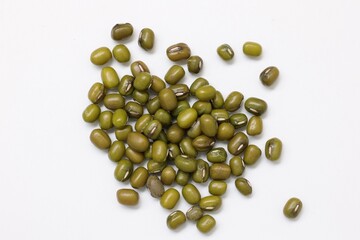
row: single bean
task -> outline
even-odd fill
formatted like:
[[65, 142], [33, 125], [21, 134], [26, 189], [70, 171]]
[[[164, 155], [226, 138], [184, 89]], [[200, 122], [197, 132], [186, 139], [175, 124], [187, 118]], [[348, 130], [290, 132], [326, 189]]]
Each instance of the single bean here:
[[260, 56], [262, 52], [262, 48], [261, 45], [255, 42], [245, 42], [243, 46], [243, 52], [244, 54], [249, 56], [256, 57]]
[[140, 133], [136, 132], [132, 132], [130, 133], [129, 133], [127, 138], [127, 142], [130, 147], [136, 151], [141, 152], [145, 152], [149, 147], [149, 141], [147, 137]]
[[180, 199], [180, 195], [178, 191], [174, 188], [168, 188], [161, 197], [160, 202], [161, 206], [166, 209], [173, 209], [179, 200]]
[[224, 194], [226, 194], [225, 193], [227, 189], [227, 183], [224, 181], [212, 180], [209, 185], [209, 193], [216, 196], [220, 196]]
[[214, 180], [225, 180], [229, 178], [231, 173], [231, 169], [230, 166], [224, 163], [215, 163], [210, 166], [210, 178], [212, 178]]
[[108, 154], [108, 158], [112, 161], [116, 162], [120, 161], [123, 157], [125, 153], [125, 145], [123, 141], [114, 141], [109, 149]]
[[145, 28], [141, 30], [138, 40], [138, 45], [145, 50], [147, 50], [147, 51], [152, 49], [154, 45], [155, 35], [153, 31], [149, 28]]
[[143, 114], [143, 107], [138, 102], [132, 101], [128, 101], [125, 105], [125, 110], [129, 117], [136, 118], [138, 118], [142, 116]]
[[302, 204], [303, 205], [300, 199], [293, 197], [294, 198], [290, 198], [286, 203], [283, 209], [283, 212], [286, 217], [291, 218], [296, 218], [300, 212], [302, 208]]
[[166, 143], [160, 140], [158, 140], [154, 142], [152, 146], [152, 159], [155, 161], [160, 162], [164, 162], [166, 161], [168, 152], [167, 145]]
[[239, 156], [235, 156], [231, 158], [229, 164], [230, 164], [231, 172], [234, 176], [241, 176], [245, 169], [245, 166], [243, 161], [241, 157]]
[[176, 175], [176, 171], [170, 166], [166, 166], [161, 172], [161, 182], [165, 185], [170, 185], [175, 181]]
[[207, 136], [205, 135], [201, 135], [197, 137], [192, 141], [192, 144], [197, 151], [204, 152], [209, 150], [213, 147], [215, 143], [215, 139]]
[[149, 173], [147, 169], [141, 166], [136, 169], [135, 170], [132, 174], [130, 178], [130, 183], [133, 188], [141, 188], [145, 186], [148, 178], [149, 177]]
[[96, 104], [91, 104], [86, 107], [87, 108], [83, 111], [82, 116], [83, 120], [86, 122], [90, 123], [94, 122], [99, 118], [101, 111], [100, 107]]
[[139, 195], [135, 190], [131, 189], [119, 189], [117, 192], [117, 199], [120, 204], [130, 206], [137, 205], [139, 200]]
[[125, 106], [125, 100], [123, 96], [119, 94], [113, 93], [109, 94], [107, 94], [104, 99], [104, 106], [109, 109], [112, 110], [114, 110], [122, 108]]
[[119, 128], [115, 130], [115, 135], [117, 140], [122, 141], [126, 141], [129, 133], [132, 132], [132, 126], [130, 125], [126, 125], [123, 127]]
[[135, 150], [130, 147], [127, 147], [125, 151], [125, 155], [131, 162], [135, 164], [139, 164], [143, 162], [145, 158], [144, 153], [140, 152], [139, 152]]
[[233, 112], [239, 109], [242, 102], [244, 98], [243, 94], [237, 91], [232, 91], [228, 96], [225, 101], [224, 106], [225, 109], [230, 112]]
[[262, 152], [261, 152], [260, 148], [255, 145], [248, 145], [244, 152], [244, 163], [247, 165], [252, 165], [256, 163], [256, 162], [260, 157]]
[[198, 116], [197, 112], [196, 110], [192, 108], [188, 108], [180, 112], [177, 118], [177, 122], [178, 126], [184, 129], [187, 129], [191, 127], [196, 120]]
[[242, 132], [238, 132], [229, 140], [228, 145], [227, 147], [229, 152], [234, 155], [238, 155], [242, 153], [248, 145], [249, 139], [248, 141], [248, 137], [243, 133]]
[[152, 76], [147, 72], [141, 72], [135, 77], [134, 84], [134, 88], [140, 91], [144, 91], [148, 89], [150, 87], [152, 80]]
[[202, 68], [203, 64], [203, 61], [201, 57], [197, 56], [192, 56], [188, 58], [187, 63], [188, 71], [195, 74], [199, 73]]
[[104, 130], [108, 130], [112, 128], [113, 126], [112, 119], [113, 113], [110, 111], [102, 111], [99, 117], [99, 124], [100, 128]]
[[263, 85], [267, 86], [271, 86], [277, 79], [279, 75], [279, 71], [277, 67], [273, 66], [272, 66], [265, 68], [261, 73], [259, 77]]
[[186, 217], [184, 213], [182, 211], [178, 210], [173, 212], [167, 217], [167, 225], [169, 229], [173, 230], [179, 228], [182, 224], [186, 222]]
[[199, 190], [192, 184], [186, 184], [182, 189], [182, 194], [184, 198], [188, 203], [193, 205], [198, 203], [200, 201], [201, 197]]
[[263, 125], [261, 117], [257, 116], [252, 116], [249, 120], [246, 130], [248, 135], [253, 136], [254, 136], [258, 135], [262, 133]]
[[118, 44], [120, 45], [117, 45], [113, 48], [112, 53], [114, 57], [118, 62], [123, 63], [128, 62], [130, 60], [131, 56], [131, 54], [128, 48], [123, 44]]
[[203, 233], [206, 233], [210, 231], [215, 227], [216, 223], [216, 221], [212, 216], [208, 215], [204, 215], [198, 220], [196, 225], [198, 230]]
[[122, 24], [117, 24], [113, 27], [111, 32], [111, 36], [113, 40], [121, 40], [125, 38], [127, 38], [131, 36], [133, 32], [133, 26], [129, 23], [120, 23]]
[[215, 118], [209, 114], [203, 114], [200, 118], [200, 124], [201, 130], [203, 134], [209, 137], [213, 137], [216, 136], [218, 129], [218, 124]]
[[257, 116], [259, 116], [266, 112], [267, 108], [267, 103], [263, 100], [258, 98], [252, 97], [250, 98], [248, 98], [245, 102], [245, 109], [249, 112]]
[[197, 159], [196, 162], [197, 164], [195, 172], [193, 172], [192, 177], [193, 181], [199, 183], [203, 183], [207, 181], [209, 177], [209, 164], [203, 160], [201, 159]]
[[268, 140], [265, 145], [265, 154], [267, 159], [274, 161], [279, 159], [281, 155], [282, 149], [282, 143], [280, 139], [276, 138], [272, 138]]
[[235, 130], [234, 126], [230, 123], [226, 122], [224, 122], [219, 125], [218, 130], [216, 137], [219, 140], [228, 140], [232, 138], [234, 134]]
[[134, 81], [134, 77], [129, 75], [125, 75], [121, 78], [118, 89], [119, 93], [123, 96], [127, 96], [131, 95], [134, 89], [133, 83]]
[[191, 173], [195, 171], [197, 167], [196, 160], [193, 158], [186, 155], [180, 155], [176, 157], [174, 162], [177, 168], [182, 171], [189, 173]]
[[100, 103], [102, 101], [106, 94], [106, 89], [104, 85], [101, 83], [97, 82], [92, 85], [92, 86], [89, 90], [88, 94], [88, 98], [91, 102], [97, 104], [95, 103]]
[[218, 196], [207, 196], [202, 198], [201, 198], [199, 202], [199, 206], [202, 210], [209, 211], [214, 211], [220, 208], [222, 201], [220, 197]]
[[235, 180], [235, 185], [239, 192], [246, 196], [251, 194], [252, 192], [252, 187], [249, 181], [246, 179], [242, 177], [240, 177]]
[[90, 137], [90, 139], [93, 144], [100, 149], [106, 149], [110, 148], [111, 144], [111, 140], [109, 136], [106, 132], [101, 129], [95, 129], [91, 132]]
[[232, 59], [233, 59], [233, 58], [235, 54], [233, 50], [230, 46], [231, 45], [225, 44], [220, 45], [217, 49], [217, 52], [218, 54], [223, 60], [228, 61]]
[[160, 198], [164, 193], [165, 192], [164, 187], [162, 183], [157, 176], [153, 175], [150, 175], [147, 180], [146, 185], [146, 186], [150, 192], [151, 196], [155, 198]]
[[130, 66], [131, 72], [134, 77], [136, 77], [139, 73], [143, 72], [147, 72], [150, 73], [149, 69], [145, 63], [141, 61], [137, 61], [133, 62]]
[[160, 104], [163, 109], [167, 111], [171, 111], [175, 109], [177, 106], [177, 99], [175, 94], [171, 89], [167, 88], [165, 88], [160, 91], [158, 96], [160, 101]]
[[201, 208], [197, 206], [193, 206], [186, 212], [186, 216], [188, 220], [192, 221], [196, 221], [200, 219], [203, 215], [203, 212]]
[[105, 47], [101, 47], [95, 50], [91, 53], [90, 60], [93, 64], [98, 65], [103, 65], [106, 63], [112, 58], [112, 54], [109, 48]]
[[123, 109], [116, 109], [113, 114], [112, 121], [113, 125], [117, 128], [119, 128], [123, 127], [127, 124], [128, 118], [126, 111]]
[[174, 65], [170, 67], [170, 68], [167, 72], [164, 78], [167, 83], [173, 85], [178, 83], [185, 75], [185, 70], [179, 65]]
[[221, 147], [217, 147], [219, 148], [214, 148], [209, 151], [206, 155], [207, 156], [207, 160], [212, 163], [218, 163], [225, 162], [227, 158], [227, 153], [225, 149]]
[[101, 78], [103, 83], [105, 87], [105, 88], [109, 89], [117, 87], [119, 83], [119, 77], [117, 73], [114, 68], [110, 67], [103, 67], [101, 71]]
[[177, 43], [179, 44], [175, 44], [167, 48], [166, 53], [168, 57], [171, 61], [178, 61], [188, 59], [191, 55], [191, 51], [187, 44], [183, 43]]

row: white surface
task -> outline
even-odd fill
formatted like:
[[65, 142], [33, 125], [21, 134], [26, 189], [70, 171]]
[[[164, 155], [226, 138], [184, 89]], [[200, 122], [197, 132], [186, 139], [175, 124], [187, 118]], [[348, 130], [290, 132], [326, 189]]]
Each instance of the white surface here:
[[[1, 83], [0, 154], [0, 239], [123, 239], [127, 237], [153, 239], [231, 239], [236, 236], [243, 239], [360, 239], [358, 219], [360, 212], [359, 142], [360, 128], [359, 102], [360, 78], [358, 58], [360, 54], [359, 14], [360, 2], [355, 0], [249, 1], [92, 1], [36, 1], [4, 0], [0, 2], [0, 79]], [[89, 63], [89, 55], [96, 47], [116, 45], [109, 36], [112, 26], [119, 22], [131, 22], [136, 29], [131, 41], [126, 41], [133, 55], [132, 60], [143, 59], [154, 73], [162, 77], [171, 64], [165, 54], [166, 47], [177, 42], [187, 42], [195, 54], [203, 57], [205, 65], [201, 75], [207, 79], [226, 96], [231, 90], [240, 90], [246, 97], [257, 96], [268, 101], [269, 109], [264, 119], [264, 132], [260, 138], [251, 138], [251, 142], [263, 147], [266, 139], [276, 136], [283, 140], [284, 148], [281, 160], [277, 163], [268, 162], [263, 155], [257, 167], [248, 168], [244, 176], [250, 180], [254, 189], [253, 197], [246, 198], [237, 193], [231, 180], [220, 211], [213, 214], [217, 220], [216, 229], [209, 236], [200, 234], [192, 223], [186, 223], [185, 227], [174, 233], [166, 227], [165, 220], [168, 214], [145, 190], [141, 191], [141, 203], [135, 210], [118, 205], [115, 196], [116, 190], [127, 185], [117, 182], [113, 177], [114, 164], [108, 160], [106, 154], [94, 148], [87, 137], [94, 125], [85, 124], [80, 117], [88, 103], [87, 90], [96, 81], [100, 81], [100, 68]], [[259, 72], [269, 65], [277, 65], [282, 73], [278, 83], [271, 90], [262, 86], [258, 79]], [[283, 216], [282, 208], [287, 199], [295, 195], [303, 200], [304, 208], [298, 220], [290, 221]], [[156, 45], [154, 51], [146, 53], [137, 46], [136, 39], [142, 27], [151, 27], [156, 33]], [[264, 52], [259, 60], [249, 59], [242, 54], [242, 44], [249, 40], [261, 42]], [[223, 43], [231, 44], [236, 53], [235, 60], [228, 65], [216, 56], [216, 47]], [[129, 72], [127, 66], [112, 62], [121, 76]], [[186, 211], [188, 206], [183, 199], [177, 208]], [[185, 83], [191, 83], [195, 77], [187, 73]]]

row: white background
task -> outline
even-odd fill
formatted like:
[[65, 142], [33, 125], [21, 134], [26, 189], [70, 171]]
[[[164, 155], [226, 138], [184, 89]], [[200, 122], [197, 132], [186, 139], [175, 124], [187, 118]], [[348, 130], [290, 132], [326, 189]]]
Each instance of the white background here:
[[[135, 239], [223, 239], [359, 239], [360, 190], [359, 186], [360, 86], [359, 58], [360, 52], [359, 16], [360, 2], [356, 0], [334, 0], [210, 1], [167, 1], [89, 1], [1, 0], [0, 5], [0, 80], [1, 84], [0, 153], [0, 239], [124, 239], [128, 237]], [[114, 23], [131, 22], [135, 29], [133, 37], [125, 41], [132, 53], [132, 60], [142, 59], [156, 75], [163, 76], [172, 63], [166, 57], [165, 50], [169, 45], [179, 42], [186, 42], [195, 54], [204, 58], [204, 69], [200, 74], [225, 95], [234, 90], [241, 91], [246, 97], [255, 96], [265, 99], [270, 107], [264, 117], [264, 131], [260, 137], [250, 138], [251, 142], [263, 147], [267, 139], [274, 136], [281, 138], [284, 144], [282, 159], [276, 163], [270, 162], [263, 156], [255, 167], [248, 168], [244, 174], [253, 185], [253, 195], [247, 198], [237, 192], [231, 179], [220, 210], [212, 214], [217, 220], [217, 227], [209, 234], [203, 235], [189, 221], [180, 230], [173, 232], [166, 227], [167, 210], [162, 209], [156, 199], [150, 197], [146, 190], [140, 190], [141, 201], [138, 207], [129, 209], [116, 203], [115, 190], [129, 185], [115, 181], [113, 174], [115, 164], [108, 160], [106, 154], [92, 146], [89, 140], [89, 134], [95, 125], [83, 123], [81, 115], [88, 103], [87, 91], [94, 82], [100, 81], [100, 68], [91, 64], [89, 58], [91, 51], [101, 46], [112, 47], [117, 43], [110, 38], [110, 31]], [[288, 198], [293, 196], [301, 198], [305, 207], [296, 221], [287, 220], [282, 213], [282, 208]], [[154, 50], [148, 53], [138, 47], [136, 39], [142, 27], [151, 27], [157, 36]], [[258, 79], [259, 73], [269, 65], [277, 65], [282, 74], [273, 88], [265, 88]], [[250, 59], [242, 54], [242, 44], [248, 40], [260, 42], [264, 52], [260, 59]], [[216, 47], [223, 43], [231, 44], [236, 55], [232, 63], [225, 63], [216, 55]], [[113, 65], [121, 76], [130, 73], [128, 66], [113, 61]], [[176, 208], [186, 211], [188, 207], [183, 198]], [[184, 82], [190, 84], [197, 76], [187, 74]], [[204, 196], [207, 188], [200, 188]]]

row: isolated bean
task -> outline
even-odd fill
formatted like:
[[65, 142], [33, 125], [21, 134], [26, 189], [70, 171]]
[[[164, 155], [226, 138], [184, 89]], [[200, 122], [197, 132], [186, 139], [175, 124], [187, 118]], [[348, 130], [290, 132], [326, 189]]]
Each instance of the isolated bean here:
[[122, 24], [117, 24], [113, 27], [111, 32], [111, 36], [113, 40], [121, 40], [125, 38], [127, 38], [131, 36], [133, 32], [133, 26], [129, 23], [120, 23]]
[[117, 192], [117, 199], [120, 204], [130, 206], [137, 205], [139, 200], [139, 195], [135, 190], [131, 189], [119, 189]]
[[266, 68], [261, 72], [261, 73], [259, 77], [263, 85], [267, 86], [271, 86], [277, 79], [279, 75], [279, 71], [277, 67], [271, 66]]
[[303, 205], [300, 199], [293, 197], [295, 198], [290, 198], [286, 203], [283, 209], [283, 212], [286, 217], [291, 218], [296, 218], [300, 212], [302, 208], [302, 204]]
[[235, 185], [239, 192], [246, 196], [251, 194], [252, 192], [252, 187], [249, 181], [246, 179], [242, 177], [240, 177], [235, 180]]
[[255, 42], [245, 42], [243, 46], [243, 52], [244, 54], [249, 56], [256, 57], [260, 56], [262, 52], [262, 48], [261, 45]]
[[138, 45], [145, 50], [150, 50], [152, 49], [154, 44], [155, 36], [154, 31], [149, 28], [145, 28], [141, 30], [138, 40]]
[[276, 138], [272, 138], [268, 140], [265, 145], [265, 154], [267, 159], [274, 161], [279, 159], [281, 155], [282, 149], [282, 143], [280, 139]]
[[227, 44], [223, 44], [221, 45], [217, 48], [217, 52], [218, 54], [223, 60], [227, 61], [231, 60], [234, 56], [235, 55], [233, 50], [230, 46], [230, 45]]

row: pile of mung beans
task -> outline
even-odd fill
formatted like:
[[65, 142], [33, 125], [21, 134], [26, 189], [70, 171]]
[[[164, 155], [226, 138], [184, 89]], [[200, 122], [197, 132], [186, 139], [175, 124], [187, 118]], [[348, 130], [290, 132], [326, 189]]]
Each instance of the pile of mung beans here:
[[[192, 55], [189, 46], [184, 43], [178, 43], [168, 47], [166, 51], [167, 57], [175, 64], [170, 67], [163, 79], [153, 74], [143, 61], [133, 61], [130, 66], [131, 74], [120, 77], [113, 67], [105, 65], [113, 58], [120, 63], [128, 63], [131, 59], [131, 53], [125, 44], [120, 43], [111, 50], [105, 46], [92, 51], [90, 59], [92, 63], [101, 67], [101, 82], [94, 83], [88, 92], [88, 97], [91, 102], [82, 113], [83, 121], [91, 123], [98, 121], [99, 127], [91, 131], [90, 140], [95, 146], [108, 152], [108, 159], [117, 163], [114, 173], [115, 178], [123, 183], [129, 181], [132, 188], [120, 189], [117, 192], [118, 203], [129, 206], [138, 204], [140, 196], [136, 189], [146, 187], [153, 198], [159, 198], [161, 207], [171, 210], [175, 209], [181, 196], [191, 205], [187, 211], [175, 210], [167, 217], [167, 226], [171, 229], [176, 229], [187, 220], [195, 222], [199, 231], [205, 233], [214, 228], [217, 221], [208, 213], [219, 209], [222, 203], [222, 196], [227, 190], [227, 181], [232, 175], [236, 178], [234, 183], [240, 194], [249, 195], [253, 192], [249, 181], [241, 176], [246, 166], [255, 164], [262, 154], [262, 150], [257, 146], [249, 143], [249, 137], [261, 134], [263, 129], [262, 114], [267, 111], [267, 102], [257, 97], [248, 97], [244, 103], [245, 110], [251, 114], [251, 118], [239, 111], [245, 95], [238, 91], [231, 92], [226, 98], [204, 78], [198, 76], [189, 87], [181, 82], [187, 72], [181, 64], [187, 62], [187, 71], [196, 76], [201, 70], [203, 65], [202, 57]], [[282, 141], [275, 137], [266, 142], [264, 150], [266, 158], [272, 161], [279, 160], [282, 150]], [[134, 30], [130, 22], [114, 25], [111, 31], [112, 39], [119, 42], [132, 36]], [[140, 31], [138, 42], [139, 46], [146, 51], [150, 50], [154, 47], [155, 35], [152, 29], [145, 28]], [[259, 78], [263, 85], [270, 86], [278, 79], [279, 71], [275, 66], [269, 66], [261, 72]], [[293, 218], [298, 215], [302, 207], [301, 200], [292, 197], [285, 205], [283, 211], [285, 216]], [[243, 46], [243, 54], [257, 58], [262, 52], [262, 46], [255, 42], [246, 42]], [[226, 62], [234, 58], [234, 50], [227, 44], [223, 44], [216, 49], [218, 56]], [[196, 185], [208, 184], [209, 195], [202, 197]], [[227, 144], [227, 150], [222, 147], [215, 147], [218, 141]], [[113, 141], [108, 135], [114, 131], [117, 140]], [[201, 152], [206, 153], [206, 161], [198, 156]], [[174, 187], [175, 183], [181, 187], [181, 193]], [[190, 106], [189, 98], [196, 99]], [[130, 119], [136, 123], [130, 124]]]

